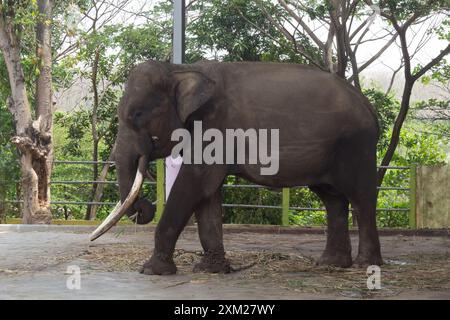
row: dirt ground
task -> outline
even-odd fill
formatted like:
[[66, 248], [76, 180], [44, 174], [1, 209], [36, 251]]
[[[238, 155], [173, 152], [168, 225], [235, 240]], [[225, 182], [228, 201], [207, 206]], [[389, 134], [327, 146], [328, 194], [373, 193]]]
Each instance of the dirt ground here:
[[[381, 237], [383, 256], [386, 264], [381, 267], [381, 290], [368, 290], [366, 270], [355, 268], [345, 269], [315, 266], [315, 260], [320, 256], [325, 244], [325, 234], [264, 234], [251, 232], [225, 233], [224, 237], [227, 254], [235, 271], [230, 274], [220, 275], [192, 273], [193, 265], [201, 258], [201, 249], [195, 227], [185, 231], [180, 237], [175, 255], [178, 273], [172, 276], [148, 276], [139, 274], [138, 270], [150, 254], [153, 246], [153, 229], [118, 227], [93, 243], [88, 240], [92, 227], [35, 226], [31, 227], [23, 226], [0, 225], [0, 299], [203, 299], [450, 299], [450, 256], [448, 236], [428, 237], [392, 235]], [[72, 274], [68, 270], [68, 266], [78, 266], [81, 271], [81, 290], [69, 290], [65, 284]], [[355, 257], [357, 246], [357, 236], [352, 236], [352, 243]]]

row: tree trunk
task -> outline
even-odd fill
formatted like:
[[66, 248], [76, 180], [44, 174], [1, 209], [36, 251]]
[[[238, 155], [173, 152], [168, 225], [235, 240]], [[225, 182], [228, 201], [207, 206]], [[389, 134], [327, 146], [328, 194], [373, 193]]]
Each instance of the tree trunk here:
[[20, 58], [20, 44], [12, 22], [12, 16], [0, 15], [0, 47], [7, 67], [12, 96], [8, 100], [8, 107], [13, 116], [16, 134], [11, 140], [19, 150], [20, 154], [22, 194], [24, 202], [22, 212], [23, 223], [51, 223], [50, 196], [50, 179], [53, 156], [52, 135], [52, 81], [51, 66], [52, 62], [51, 53], [51, 27], [49, 23], [52, 17], [52, 5], [50, 0], [40, 0], [38, 4], [39, 12], [43, 19], [37, 23], [36, 35], [37, 39], [37, 56], [40, 61], [39, 68], [40, 73], [36, 85], [36, 120], [33, 122], [25, 84], [25, 80]]
[[396, 118], [392, 132], [391, 137], [388, 148], [383, 158], [381, 163], [381, 167], [378, 171], [378, 186], [381, 186], [382, 183], [387, 170], [386, 168], [382, 168], [389, 165], [394, 155], [400, 139], [400, 135], [402, 127], [408, 113], [410, 105], [410, 99], [414, 83], [414, 81], [408, 78], [405, 83], [404, 91], [403, 91], [400, 111]]
[[41, 206], [46, 208], [46, 212], [41, 212], [50, 223], [51, 219], [50, 194], [50, 181], [52, 169], [53, 157], [53, 144], [52, 140], [53, 130], [53, 118], [52, 65], [51, 38], [51, 25], [47, 22], [52, 20], [52, 0], [41, 0], [38, 2], [40, 14], [44, 16], [44, 20], [39, 22], [37, 26], [37, 50], [36, 54], [39, 61], [41, 60], [39, 78], [38, 76], [36, 91], [36, 117], [39, 122], [39, 130], [41, 137], [41, 143], [47, 151], [46, 157], [38, 159], [33, 159], [33, 168], [38, 177], [38, 198]]
[[330, 28], [333, 28], [336, 39], [337, 59], [337, 67], [336, 74], [341, 78], [345, 79], [348, 62], [348, 58], [346, 50], [345, 41], [345, 21], [340, 21], [344, 19], [342, 15], [342, 10], [343, 10], [341, 1], [337, 0], [330, 1], [332, 5], [329, 12], [330, 16]]
[[[98, 153], [99, 137], [97, 129], [99, 100], [98, 87], [98, 83], [97, 79], [98, 75], [98, 69], [100, 57], [100, 50], [96, 49], [92, 68], [91, 82], [93, 93], [93, 106], [91, 120], [91, 131], [93, 142], [92, 160], [93, 162], [93, 181], [97, 181], [98, 177]], [[92, 220], [96, 218], [91, 215], [92, 211], [92, 205], [88, 205], [86, 213], [85, 220]], [[99, 184], [95, 183], [92, 184], [91, 199], [95, 197], [96, 190]]]

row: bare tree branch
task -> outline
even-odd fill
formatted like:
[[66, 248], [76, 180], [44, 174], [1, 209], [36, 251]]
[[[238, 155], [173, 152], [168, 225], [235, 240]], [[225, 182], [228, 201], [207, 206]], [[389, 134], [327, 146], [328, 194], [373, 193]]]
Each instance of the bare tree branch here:
[[302, 27], [311, 39], [315, 42], [317, 46], [323, 50], [325, 49], [324, 44], [315, 34], [303, 20], [303, 19], [294, 12], [284, 0], [278, 0], [279, 4], [288, 12], [290, 16], [296, 20]]
[[450, 53], [450, 43], [445, 49], [441, 51], [439, 55], [434, 58], [426, 65], [413, 75], [412, 76], [412, 77], [414, 81], [418, 79], [422, 76], [433, 67], [439, 63], [446, 55]]

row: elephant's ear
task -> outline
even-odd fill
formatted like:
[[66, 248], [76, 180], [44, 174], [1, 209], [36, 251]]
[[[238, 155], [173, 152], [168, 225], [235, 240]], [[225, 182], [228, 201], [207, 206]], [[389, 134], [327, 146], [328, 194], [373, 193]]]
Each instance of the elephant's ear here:
[[194, 71], [183, 71], [181, 72], [175, 72], [172, 74], [174, 78], [175, 88], [176, 106], [178, 114], [182, 122], [184, 123], [190, 115], [210, 100], [214, 92], [215, 82], [200, 72]]

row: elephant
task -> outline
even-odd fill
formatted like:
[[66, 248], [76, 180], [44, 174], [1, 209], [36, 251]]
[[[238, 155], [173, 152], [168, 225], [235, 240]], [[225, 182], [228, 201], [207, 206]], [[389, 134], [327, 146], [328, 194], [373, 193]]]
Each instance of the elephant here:
[[[372, 265], [382, 265], [382, 259], [376, 221], [377, 178], [376, 147], [379, 135], [379, 125], [375, 110], [363, 94], [337, 75], [322, 71], [315, 67], [297, 64], [258, 62], [206, 62], [178, 65], [150, 60], [134, 67], [130, 73], [118, 109], [119, 126], [116, 141], [116, 162], [121, 202], [90, 238], [95, 239], [105, 232], [126, 214], [139, 224], [149, 223], [154, 215], [154, 205], [147, 199], [139, 198], [138, 193], [149, 162], [169, 156], [177, 141], [173, 141], [172, 134], [176, 129], [194, 130], [194, 122], [201, 121], [204, 128], [214, 128], [224, 133], [228, 128], [279, 129], [279, 166], [276, 175], [261, 175], [262, 164], [183, 163], [156, 228], [153, 254], [141, 269], [141, 273], [159, 275], [175, 274], [177, 270], [173, 255], [178, 237], [191, 217], [195, 213], [200, 241], [204, 253], [193, 271], [219, 273], [230, 273], [230, 264], [225, 256], [222, 225], [222, 186], [227, 175], [235, 175], [251, 182], [272, 188], [308, 186], [325, 204], [327, 223], [326, 249], [316, 263], [341, 267]], [[358, 224], [359, 240], [357, 256], [353, 262], [348, 222], [350, 203]]]

